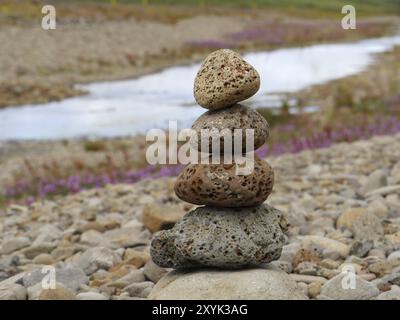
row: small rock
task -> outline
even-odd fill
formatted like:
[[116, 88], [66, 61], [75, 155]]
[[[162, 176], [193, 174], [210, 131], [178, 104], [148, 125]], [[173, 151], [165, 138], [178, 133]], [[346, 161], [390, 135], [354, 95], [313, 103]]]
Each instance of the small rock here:
[[65, 287], [60, 283], [56, 283], [55, 288], [43, 289], [42, 285], [43, 284], [39, 283], [27, 289], [28, 293], [29, 300], [76, 300], [76, 294], [69, 289]]
[[368, 252], [373, 248], [373, 241], [369, 240], [362, 240], [360, 241], [355, 241], [350, 248], [350, 254], [362, 258], [366, 256], [367, 256]]
[[131, 297], [134, 297], [147, 298], [152, 290], [154, 286], [154, 283], [149, 281], [145, 281], [145, 282], [138, 283], [134, 283], [125, 288], [124, 291], [128, 292]]
[[125, 251], [124, 256], [124, 262], [128, 264], [136, 266], [138, 268], [140, 268], [146, 264], [146, 262], [150, 260], [150, 254], [146, 251], [140, 251], [133, 249], [129, 248]]
[[155, 283], [157, 283], [168, 271], [167, 269], [160, 267], [157, 265], [151, 260], [149, 260], [146, 264], [144, 268], [144, 275], [150, 280]]
[[31, 240], [27, 237], [16, 237], [9, 240], [5, 241], [4, 241], [1, 247], [0, 253], [5, 254], [9, 254], [13, 252], [26, 247], [30, 245], [31, 244]]
[[375, 215], [371, 213], [367, 212], [358, 218], [360, 219], [355, 220], [353, 224], [354, 239], [366, 241], [369, 240], [371, 241], [379, 239], [384, 233], [382, 224], [380, 219]]
[[55, 244], [51, 243], [40, 243], [42, 244], [32, 245], [22, 250], [23, 254], [29, 259], [33, 259], [37, 256], [43, 253], [49, 253], [55, 248]]
[[305, 236], [301, 237], [302, 242], [304, 247], [307, 248], [315, 246], [325, 249], [336, 251], [340, 256], [344, 258], [348, 256], [350, 248], [349, 246], [341, 242], [328, 238], [320, 236], [312, 235], [308, 236]]
[[91, 248], [85, 251], [81, 256], [78, 262], [79, 267], [88, 275], [93, 273], [100, 269], [104, 269], [107, 270], [118, 263], [122, 261], [120, 256], [110, 249], [103, 247], [94, 247], [96, 248]]
[[[351, 276], [347, 273], [341, 273], [333, 278], [323, 285], [321, 292], [321, 294], [330, 298], [338, 300], [367, 300], [377, 296], [379, 292], [378, 288], [373, 284], [369, 282], [364, 280], [358, 276], [354, 274], [350, 275], [355, 278], [354, 279], [355, 284], [354, 288], [350, 286], [351, 284], [348, 283], [347, 278], [343, 278]], [[350, 285], [348, 287], [345, 285]]]
[[322, 286], [321, 282], [313, 282], [309, 284], [308, 285], [308, 294], [310, 298], [314, 298], [314, 299], [320, 294]]
[[381, 277], [387, 274], [391, 274], [390, 273], [392, 269], [391, 264], [387, 261], [382, 260], [384, 261], [379, 261], [371, 264], [368, 266], [368, 270], [376, 275], [376, 276]]
[[34, 258], [32, 262], [35, 264], [47, 265], [51, 265], [55, 262], [54, 261], [53, 257], [49, 254], [43, 253], [44, 254], [40, 254]]
[[392, 252], [389, 256], [388, 255], [387, 261], [390, 262], [393, 267], [396, 266], [400, 266], [400, 250]]
[[362, 186], [361, 191], [364, 194], [380, 188], [386, 186], [387, 186], [388, 182], [387, 181], [387, 173], [385, 170], [379, 169], [373, 172], [368, 176], [366, 180]]
[[256, 70], [242, 58], [239, 54], [231, 50], [226, 49], [222, 49], [213, 52], [205, 58], [196, 76], [194, 84], [194, 96], [198, 104], [205, 108], [212, 110], [224, 108], [251, 97], [257, 92], [260, 86], [260, 78]]

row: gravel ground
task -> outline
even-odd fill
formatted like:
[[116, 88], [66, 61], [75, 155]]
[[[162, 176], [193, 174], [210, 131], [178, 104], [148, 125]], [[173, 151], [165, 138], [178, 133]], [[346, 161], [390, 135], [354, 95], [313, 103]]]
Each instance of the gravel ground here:
[[[379, 137], [349, 144], [337, 144], [330, 148], [267, 159], [275, 170], [276, 178], [274, 190], [267, 202], [285, 212], [290, 225], [287, 241], [279, 261], [270, 264], [287, 272], [309, 299], [400, 299], [400, 135]], [[152, 232], [169, 227], [192, 206], [177, 199], [173, 192], [173, 178], [143, 181], [134, 185], [113, 185], [35, 204], [30, 207], [13, 205], [0, 214], [0, 299], [142, 299], [148, 297], [154, 285], [168, 271], [153, 265], [148, 253]], [[55, 265], [57, 285], [55, 290], [42, 289], [41, 282], [43, 265]], [[346, 290], [341, 286], [344, 267], [355, 272], [356, 289]], [[291, 293], [282, 292], [283, 297]]]

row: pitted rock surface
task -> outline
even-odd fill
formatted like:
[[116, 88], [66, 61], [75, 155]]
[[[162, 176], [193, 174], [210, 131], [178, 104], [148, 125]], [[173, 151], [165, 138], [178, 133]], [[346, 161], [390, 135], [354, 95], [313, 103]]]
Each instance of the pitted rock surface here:
[[228, 208], [200, 207], [190, 212], [171, 229], [156, 233], [151, 244], [151, 254], [153, 261], [161, 267], [182, 268], [198, 267], [203, 266], [225, 268], [237, 268], [265, 263], [279, 259], [285, 239], [284, 233], [287, 227], [287, 222], [280, 211], [267, 205], [262, 205], [257, 207], [247, 208]]
[[[238, 104], [237, 104], [229, 108], [213, 111], [208, 111], [201, 115], [194, 123], [192, 127], [197, 132], [198, 142], [197, 148], [200, 152], [202, 144], [209, 146], [209, 149], [204, 152], [212, 152], [212, 138], [219, 138], [220, 142], [220, 152], [224, 153], [224, 130], [229, 130], [232, 138], [231, 151], [238, 151], [234, 149], [234, 129], [242, 129], [242, 152], [247, 152], [255, 150], [262, 146], [268, 138], [269, 134], [269, 126], [265, 118], [256, 111], [248, 107]], [[254, 144], [247, 146], [246, 143], [246, 129], [250, 129], [254, 130]], [[215, 134], [211, 131], [211, 137], [201, 134], [201, 130], [216, 130]]]
[[220, 207], [246, 207], [258, 205], [264, 202], [272, 192], [274, 180], [274, 174], [272, 168], [267, 162], [262, 160], [255, 156], [253, 164], [254, 168], [251, 174], [245, 175], [236, 175], [236, 164], [188, 164], [178, 177], [175, 183], [175, 193], [181, 199], [192, 204], [213, 206]]
[[232, 50], [222, 49], [213, 52], [206, 57], [197, 74], [194, 84], [194, 96], [198, 104], [205, 108], [212, 110], [221, 109], [227, 107], [251, 97], [259, 90], [260, 84], [260, 77], [257, 71], [238, 54]]

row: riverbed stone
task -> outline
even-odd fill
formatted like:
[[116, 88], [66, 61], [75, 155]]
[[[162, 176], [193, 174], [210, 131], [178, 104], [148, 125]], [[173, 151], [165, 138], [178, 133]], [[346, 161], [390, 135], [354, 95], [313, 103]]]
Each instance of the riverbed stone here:
[[107, 270], [118, 263], [122, 261], [121, 257], [111, 249], [103, 247], [95, 247], [87, 250], [81, 255], [78, 262], [78, 266], [88, 275], [93, 273], [100, 269]]
[[[194, 147], [203, 152], [211, 152], [213, 151], [212, 147], [213, 139], [219, 140], [220, 142], [219, 150], [216, 152], [224, 153], [225, 148], [224, 144], [224, 140], [227, 136], [231, 137], [231, 152], [247, 152], [255, 150], [262, 146], [265, 143], [269, 136], [269, 127], [268, 123], [263, 116], [256, 111], [248, 107], [238, 104], [222, 110], [208, 111], [201, 115], [194, 123], [191, 128], [197, 132], [197, 145]], [[242, 149], [238, 150], [234, 149], [235, 145], [234, 131], [241, 129], [241, 138], [240, 140]], [[250, 145], [246, 144], [247, 129], [253, 130], [254, 144]], [[210, 130], [210, 136], [202, 134], [202, 130]], [[207, 146], [206, 150], [201, 149], [203, 145]]]
[[194, 84], [194, 96], [198, 104], [203, 107], [212, 110], [224, 108], [249, 98], [255, 94], [259, 89], [260, 85], [260, 77], [257, 71], [237, 53], [228, 49], [222, 49], [213, 52], [206, 57], [199, 70], [196, 76]]
[[178, 223], [172, 229], [156, 233], [151, 245], [151, 255], [154, 262], [161, 267], [184, 268], [203, 266], [226, 268], [236, 268], [268, 262], [279, 259], [285, 239], [284, 234], [286, 230], [286, 221], [280, 211], [267, 205], [262, 205], [257, 207], [245, 208], [230, 208], [200, 207], [190, 212]]
[[267, 162], [254, 156], [254, 162], [249, 160], [249, 164], [255, 167], [249, 175], [236, 175], [236, 164], [191, 164], [185, 167], [185, 168], [178, 177], [175, 184], [175, 191], [177, 196], [181, 199], [192, 204], [213, 206], [220, 207], [246, 207], [258, 205], [264, 202], [272, 192], [274, 181], [274, 173], [272, 168]]
[[225, 271], [211, 269], [195, 270], [191, 271], [175, 270], [169, 273], [156, 284], [149, 296], [149, 299], [156, 300], [227, 300], [306, 300], [307, 298], [295, 282], [283, 271], [268, 267], [263, 268], [236, 270], [223, 270]]

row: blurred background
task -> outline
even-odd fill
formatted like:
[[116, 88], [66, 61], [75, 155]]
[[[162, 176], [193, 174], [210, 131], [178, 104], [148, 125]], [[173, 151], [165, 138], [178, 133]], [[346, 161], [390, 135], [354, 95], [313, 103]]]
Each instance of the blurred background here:
[[[108, 0], [88, 1], [62, 0], [56, 1], [0, 0], [0, 206], [16, 203], [29, 204], [38, 199], [57, 196], [114, 183], [134, 183], [144, 178], [176, 175], [181, 166], [153, 167], [146, 164], [144, 134], [151, 128], [168, 128], [168, 120], [178, 120], [180, 128], [188, 127], [204, 110], [195, 104], [192, 92], [193, 80], [201, 62], [208, 53], [221, 48], [230, 48], [239, 52], [260, 72], [262, 86], [257, 95], [246, 102], [264, 115], [272, 127], [272, 139], [258, 152], [262, 156], [271, 156], [330, 146], [334, 143], [368, 138], [375, 135], [400, 133], [400, 2], [396, 0], [321, 1], [315, 0]], [[42, 8], [46, 3], [56, 7], [56, 30], [42, 30]], [[356, 8], [356, 30], [342, 29], [342, 7], [349, 4]]]

